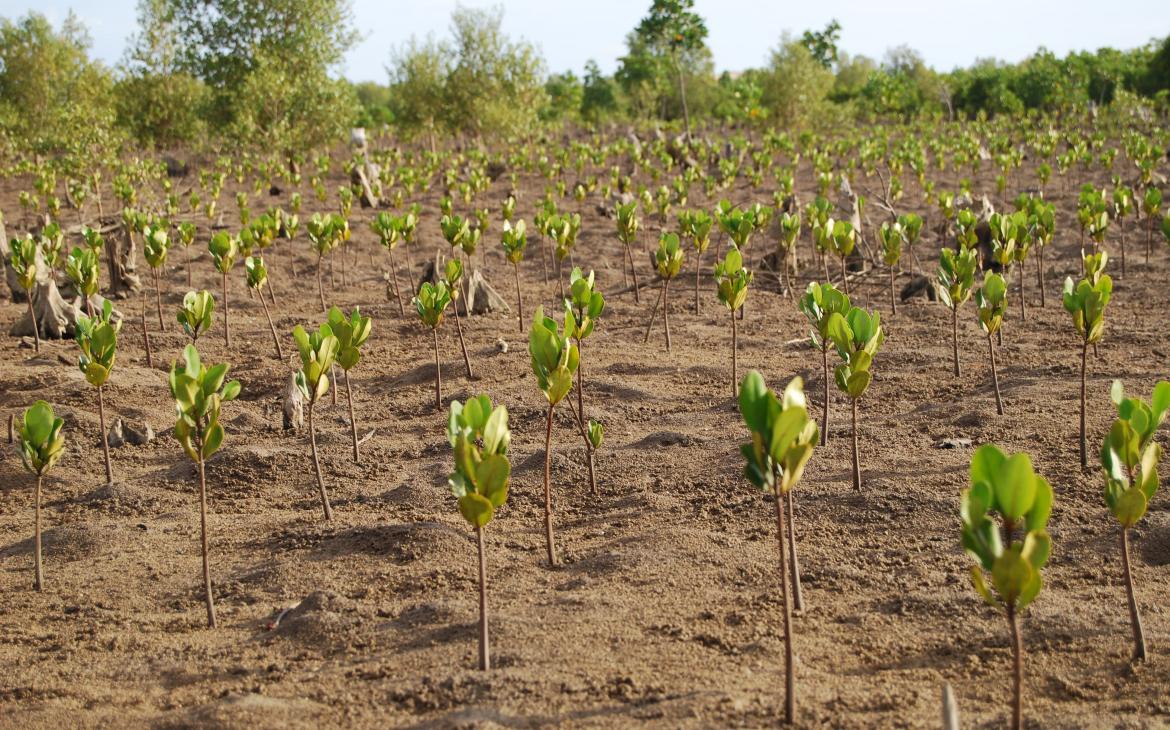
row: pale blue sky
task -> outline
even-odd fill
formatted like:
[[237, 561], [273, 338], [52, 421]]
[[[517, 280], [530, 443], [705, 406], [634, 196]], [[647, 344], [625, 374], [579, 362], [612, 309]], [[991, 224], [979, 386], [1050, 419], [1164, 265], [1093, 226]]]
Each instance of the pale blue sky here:
[[[834, 16], [843, 24], [840, 48], [852, 54], [863, 54], [880, 59], [887, 48], [905, 44], [919, 51], [932, 66], [945, 71], [986, 56], [1017, 62], [1042, 45], [1061, 55], [1071, 50], [1093, 50], [1104, 45], [1129, 49], [1170, 33], [1170, 17], [1165, 0], [1123, 0], [1115, 4], [1077, 0], [981, 0], [977, 3], [954, 0], [913, 1], [827, 0], [817, 3], [780, 2], [763, 0], [696, 0], [696, 10], [706, 18], [710, 33], [709, 42], [719, 71], [763, 65], [785, 29], [797, 34], [807, 28], [821, 28]], [[603, 69], [611, 72], [624, 49], [624, 37], [650, 6], [649, 0], [501, 0], [495, 3], [466, 0], [461, 4], [472, 7], [503, 6], [505, 32], [539, 44], [551, 71], [572, 70], [579, 74], [588, 58], [596, 59]], [[364, 39], [348, 56], [345, 74], [352, 79], [384, 82], [389, 50], [413, 36], [446, 35], [455, 0], [353, 0], [354, 15]], [[91, 29], [94, 55], [108, 63], [116, 63], [135, 24], [135, 0], [42, 0], [36, 3], [13, 0], [0, 0], [0, 17], [21, 16], [33, 7], [57, 22], [72, 7]]]

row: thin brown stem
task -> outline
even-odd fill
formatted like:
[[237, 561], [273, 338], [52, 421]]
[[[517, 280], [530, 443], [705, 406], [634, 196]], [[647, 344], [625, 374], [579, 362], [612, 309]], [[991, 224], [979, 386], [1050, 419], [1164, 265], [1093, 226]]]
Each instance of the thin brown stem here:
[[794, 507], [794, 498], [791, 489], [785, 495], [787, 518], [787, 537], [788, 541], [790, 574], [793, 590], [793, 608], [798, 611], [802, 611], [804, 606], [800, 575], [800, 570], [796, 547], [796, 533]]
[[671, 352], [671, 337], [669, 323], [668, 285], [670, 279], [663, 279], [663, 294], [662, 301], [664, 320], [664, 325], [667, 351]]
[[795, 719], [795, 683], [791, 628], [791, 614], [789, 602], [788, 572], [786, 563], [784, 509], [778, 493], [774, 499], [777, 527], [777, 537], [780, 557], [779, 574], [782, 586], [781, 592], [783, 620], [783, 633], [785, 649], [785, 724], [793, 724]]
[[42, 475], [38, 473], [36, 477], [35, 494], [35, 579], [34, 585], [38, 592], [43, 590], [42, 545], [41, 529], [42, 515], [41, 502], [42, 504]]
[[1134, 643], [1134, 649], [1132, 657], [1133, 661], [1144, 661], [1147, 657], [1147, 650], [1143, 627], [1134, 589], [1129, 552], [1129, 545], [1128, 528], [1122, 526], [1121, 533], [1121, 547], [1123, 568]]
[[1079, 449], [1080, 461], [1082, 469], [1087, 468], [1086, 422], [1086, 376], [1088, 349], [1089, 342], [1086, 338], [1082, 347], [1082, 351], [1080, 375], [1080, 401], [1079, 424]]
[[352, 440], [353, 452], [353, 459], [355, 463], [359, 463], [359, 445], [357, 431], [356, 419], [354, 413], [352, 388], [349, 375], [347, 370], [343, 370], [346, 390]]
[[333, 517], [332, 510], [329, 499], [323, 480], [321, 468], [318, 455], [315, 433], [315, 426], [313, 418], [313, 411], [314, 401], [310, 399], [307, 406], [311, 448], [311, 453], [315, 475], [322, 503], [326, 521], [331, 521]]
[[858, 413], [858, 399], [851, 399], [852, 409], [852, 447], [853, 469], [852, 478], [855, 491], [861, 491], [861, 478], [859, 452]]
[[1022, 720], [1023, 663], [1023, 643], [1014, 606], [1008, 605], [1007, 616], [1010, 627], [1013, 649], [1013, 689], [1012, 712], [1012, 722], [1011, 726], [1013, 730], [1019, 730], [1023, 727]]
[[99, 421], [101, 432], [100, 436], [103, 450], [106, 478], [106, 484], [113, 484], [112, 473], [112, 466], [110, 458], [104, 406], [103, 386], [98, 386]]
[[144, 347], [146, 354], [148, 367], [153, 368], [153, 364], [152, 351], [149, 338], [147, 325], [146, 302], [146, 292], [144, 287], [142, 292], [141, 301], [142, 306], [141, 309], [142, 313], [141, 318], [144, 341]]
[[546, 418], [546, 430], [544, 474], [544, 492], [545, 500], [544, 511], [547, 553], [550, 566], [556, 566], [556, 556], [553, 524], [551, 486], [551, 439], [553, 414], [555, 406], [550, 403]]
[[33, 288], [26, 291], [26, 296], [29, 316], [32, 326], [34, 334], [34, 352], [39, 353], [40, 340], [39, 333], [39, 327], [36, 318], [33, 306]]
[[731, 382], [733, 395], [733, 399], [738, 398], [738, 374], [737, 351], [737, 323], [735, 309], [729, 309], [731, 320], [732, 346], [732, 377]]
[[437, 327], [432, 328], [434, 344], [435, 364], [435, 401], [436, 409], [442, 409], [441, 375], [441, 369], [439, 353], [439, 346], [437, 332]]
[[827, 340], [822, 339], [822, 344], [823, 388], [823, 394], [824, 400], [821, 431], [820, 436], [821, 445], [823, 446], [827, 443], [829, 430], [828, 426], [830, 403], [829, 372], [827, 356], [828, 350], [828, 344]]
[[519, 330], [522, 335], [524, 331], [524, 319], [522, 299], [518, 271], [518, 263], [514, 263], [514, 279], [516, 290], [518, 310], [519, 320]]
[[953, 374], [956, 378], [960, 377], [960, 366], [957, 339], [957, 312], [958, 308], [957, 303], [952, 307], [952, 339], [953, 361]]
[[[470, 380], [474, 379], [472, 368], [462, 332], [457, 302], [453, 307], [458, 337], [467, 373], [467, 378]], [[467, 302], [466, 298], [464, 298], [463, 302]], [[470, 313], [470, 307], [466, 311]]]
[[396, 299], [397, 299], [401, 317], [405, 316], [404, 302], [400, 292], [396, 262], [394, 257], [393, 248], [389, 249], [391, 265], [392, 280]]
[[279, 360], [283, 361], [283, 353], [279, 338], [272, 319], [267, 305], [264, 299], [262, 291], [259, 298], [264, 312], [269, 325], [271, 333], [273, 338], [277, 356]]
[[1004, 415], [1004, 411], [999, 384], [996, 364], [995, 347], [994, 340], [989, 332], [988, 339], [990, 360], [993, 379], [997, 413], [999, 415]]
[[[207, 495], [205, 475], [205, 467], [203, 458], [197, 460], [200, 494], [201, 540], [202, 564], [208, 625], [208, 628], [216, 628], [217, 624], [214, 605], [209, 559], [209, 542], [207, 526]], [[200, 449], [202, 445], [201, 437], [199, 443]]]
[[222, 281], [224, 308], [224, 326], [225, 348], [230, 348], [230, 310], [228, 294], [228, 281], [227, 272], [222, 272]]
[[486, 556], [484, 531], [482, 527], [476, 527], [477, 539], [479, 575], [479, 607], [480, 611], [479, 630], [479, 670], [484, 671], [490, 670], [490, 651], [488, 621]]

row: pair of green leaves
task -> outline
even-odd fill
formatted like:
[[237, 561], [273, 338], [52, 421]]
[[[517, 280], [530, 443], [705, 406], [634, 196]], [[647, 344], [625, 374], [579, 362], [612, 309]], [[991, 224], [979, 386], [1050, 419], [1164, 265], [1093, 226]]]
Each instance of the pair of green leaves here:
[[196, 461], [204, 461], [215, 453], [223, 442], [224, 430], [219, 421], [221, 404], [235, 399], [242, 388], [237, 380], [224, 383], [230, 366], [224, 363], [208, 367], [202, 364], [195, 345], [187, 345], [184, 351], [184, 364], [173, 362], [168, 378], [168, 382], [175, 404], [177, 417], [175, 435], [189, 457]]
[[831, 341], [828, 335], [829, 322], [833, 314], [845, 315], [852, 309], [849, 297], [829, 283], [822, 284], [810, 282], [805, 293], [798, 302], [798, 308], [806, 317], [814, 329], [810, 333], [813, 346], [819, 349], [827, 349]]
[[872, 380], [871, 368], [874, 356], [884, 341], [884, 334], [880, 322], [880, 314], [876, 311], [871, 314], [858, 307], [853, 307], [844, 315], [835, 312], [830, 314], [826, 323], [825, 334], [833, 343], [844, 362], [836, 367], [834, 375], [837, 387], [855, 401], [861, 397], [868, 388]]
[[51, 406], [46, 401], [40, 400], [25, 411], [17, 429], [17, 439], [23, 465], [34, 475], [41, 476], [48, 472], [61, 456], [64, 448], [63, 419], [55, 416]]
[[745, 459], [745, 477], [758, 488], [774, 494], [785, 494], [797, 484], [819, 438], [817, 423], [809, 417], [801, 377], [796, 377], [787, 385], [781, 398], [768, 388], [759, 372], [752, 370], [744, 377], [739, 390], [739, 407], [751, 435], [751, 442], [741, 445], [741, 452]]
[[1071, 276], [1066, 279], [1063, 289], [1063, 306], [1070, 314], [1077, 332], [1088, 345], [1099, 342], [1104, 332], [1104, 313], [1112, 293], [1112, 280], [1107, 274], [1101, 274], [1095, 284], [1088, 279], [1083, 279], [1075, 285]]
[[736, 311], [745, 303], [749, 286], [753, 278], [753, 273], [744, 267], [742, 261], [742, 254], [738, 248], [731, 248], [727, 252], [723, 261], [717, 262], [714, 268], [714, 274], [717, 286], [717, 295], [720, 301], [732, 311]]
[[563, 261], [574, 247], [581, 228], [581, 219], [580, 214], [574, 213], [573, 214], [553, 215], [547, 221], [546, 225], [547, 231], [556, 244], [554, 254], [558, 261]]
[[585, 276], [579, 267], [575, 267], [570, 276], [571, 296], [564, 301], [565, 317], [565, 336], [581, 341], [587, 338], [595, 328], [596, 322], [603, 312], [605, 307], [604, 295], [596, 289], [594, 271]]
[[770, 219], [770, 210], [757, 204], [746, 209], [731, 205], [729, 201], [725, 199], [719, 202], [715, 209], [715, 216], [720, 228], [733, 242], [737, 248], [744, 248], [754, 232], [763, 228]]
[[99, 387], [103, 386], [108, 380], [116, 358], [117, 334], [121, 326], [121, 321], [114, 323], [112, 319], [112, 304], [108, 299], [103, 302], [102, 309], [93, 319], [83, 314], [78, 316], [75, 331], [75, 339], [81, 350], [79, 358], [79, 368], [90, 384]]
[[226, 232], [222, 231], [213, 235], [209, 243], [209, 248], [216, 270], [222, 273], [227, 273], [231, 271], [240, 252], [240, 241], [238, 237], [230, 235]]
[[440, 221], [440, 226], [445, 239], [453, 248], [458, 247], [468, 256], [474, 254], [481, 236], [481, 229], [471, 227], [470, 222], [459, 216], [443, 215]]
[[261, 256], [248, 256], [245, 260], [245, 268], [247, 280], [247, 286], [252, 289], [259, 291], [264, 286], [267, 281], [267, 269]]
[[201, 334], [206, 332], [211, 328], [215, 302], [213, 295], [207, 289], [198, 292], [189, 291], [185, 294], [177, 314], [177, 320], [186, 335], [195, 342]]
[[359, 308], [355, 307], [348, 317], [335, 305], [327, 312], [327, 319], [328, 325], [333, 335], [338, 340], [338, 349], [336, 359], [338, 365], [347, 372], [359, 362], [361, 356], [360, 348], [368, 339], [371, 332], [371, 318], [360, 314]]
[[16, 274], [20, 286], [27, 292], [31, 292], [36, 283], [38, 271], [38, 248], [34, 239], [30, 235], [23, 239], [14, 238], [10, 240], [10, 252], [9, 263]]
[[[972, 569], [972, 580], [977, 591], [990, 606], [999, 602], [1012, 610], [1024, 609], [1036, 596], [1042, 587], [1040, 571], [1051, 553], [1051, 540], [1046, 530], [1053, 503], [1053, 491], [1046, 479], [1036, 473], [1026, 452], [1008, 456], [993, 444], [985, 444], [973, 455], [970, 467], [971, 486], [963, 493], [961, 505], [961, 541], [964, 548], [979, 564]], [[1011, 533], [1018, 527], [1024, 530], [1023, 540], [1015, 540]], [[1004, 532], [993, 518], [996, 513], [1003, 522]], [[985, 571], [991, 575], [991, 586], [986, 582]]]
[[1149, 503], [1159, 486], [1158, 468], [1162, 455], [1162, 448], [1152, 438], [1166, 418], [1170, 405], [1170, 382], [1162, 381], [1155, 386], [1149, 404], [1137, 398], [1126, 398], [1121, 380], [1115, 380], [1111, 390], [1111, 397], [1118, 410], [1118, 416], [1102, 443], [1100, 457], [1106, 480], [1104, 495], [1106, 503], [1123, 528], [1133, 527], [1144, 515]]
[[578, 347], [567, 334], [562, 334], [555, 320], [544, 315], [543, 307], [538, 307], [532, 323], [529, 335], [529, 350], [532, 370], [538, 381], [538, 385], [551, 405], [558, 404], [572, 388], [572, 378], [579, 365], [579, 354]]
[[678, 235], [671, 232], [664, 232], [660, 237], [658, 247], [655, 253], [655, 261], [659, 276], [668, 280], [673, 278], [680, 272], [684, 257], [681, 249]]
[[448, 478], [449, 485], [458, 502], [460, 513], [473, 527], [482, 528], [490, 522], [496, 509], [503, 505], [507, 498], [511, 467], [507, 455], [510, 439], [507, 410], [503, 405], [493, 406], [487, 394], [470, 399], [464, 404], [457, 401], [452, 401], [446, 434], [454, 452], [455, 470]]
[[940, 253], [940, 266], [938, 272], [940, 286], [939, 295], [945, 305], [953, 310], [965, 303], [971, 296], [977, 265], [976, 251], [972, 248], [962, 248], [959, 252], [949, 248], [943, 248]]
[[414, 306], [424, 324], [433, 329], [437, 328], [441, 323], [445, 311], [452, 301], [451, 289], [445, 281], [440, 281], [436, 283], [424, 282], [421, 286], [418, 293], [413, 299]]
[[519, 220], [514, 223], [509, 219], [505, 219], [502, 230], [501, 241], [507, 259], [510, 263], [517, 264], [523, 260], [527, 244], [525, 220]]
[[989, 335], [995, 334], [1001, 328], [1007, 308], [1007, 286], [1003, 277], [996, 273], [990, 273], [985, 276], [983, 284], [975, 293], [975, 299], [978, 310], [978, 317], [981, 328]]
[[706, 251], [710, 242], [710, 234], [715, 221], [703, 209], [683, 210], [678, 216], [680, 232], [690, 238], [693, 245], [700, 254]]
[[882, 244], [883, 260], [887, 266], [896, 266], [901, 256], [904, 233], [902, 226], [897, 221], [891, 222], [886, 220], [879, 229], [879, 238]]
[[165, 224], [152, 224], [145, 227], [143, 231], [143, 243], [144, 256], [150, 268], [159, 269], [164, 265], [170, 246], [170, 240]]
[[100, 271], [98, 255], [94, 250], [88, 248], [74, 247], [67, 258], [66, 263], [66, 276], [82, 296], [87, 299], [98, 292], [100, 285]]
[[292, 332], [303, 366], [294, 376], [295, 382], [303, 397], [314, 403], [327, 393], [329, 388], [329, 380], [328, 373], [335, 361], [339, 350], [340, 344], [329, 325], [324, 323], [314, 332], [307, 332], [301, 325], [297, 325]]
[[616, 213], [617, 219], [617, 227], [619, 240], [624, 244], [628, 245], [632, 243], [635, 239], [640, 226], [640, 221], [637, 215], [637, 201], [632, 201], [628, 203], [618, 205]]

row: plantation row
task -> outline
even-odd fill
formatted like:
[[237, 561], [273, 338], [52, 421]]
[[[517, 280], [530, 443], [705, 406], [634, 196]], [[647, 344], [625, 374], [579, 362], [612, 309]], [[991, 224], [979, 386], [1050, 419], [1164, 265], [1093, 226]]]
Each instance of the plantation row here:
[[[930, 285], [951, 314], [953, 375], [960, 376], [958, 325], [961, 308], [972, 298], [987, 345], [999, 415], [1004, 415], [995, 363], [1009, 309], [1009, 281], [1018, 272], [1019, 327], [1026, 321], [1025, 266], [1031, 257], [1044, 306], [1044, 251], [1061, 233], [1058, 206], [1044, 197], [1053, 159], [1065, 188], [1074, 167], [1112, 169], [1120, 154], [1132, 163], [1133, 182], [1115, 176], [1112, 190], [1081, 186], [1075, 212], [1081, 235], [1081, 277], [1066, 279], [1061, 299], [1081, 349], [1080, 466], [1089, 466], [1085, 378], [1089, 350], [1102, 344], [1112, 287], [1107, 249], [1116, 239], [1125, 276], [1125, 222], [1140, 215], [1149, 257], [1156, 229], [1170, 242], [1170, 215], [1163, 213], [1158, 172], [1165, 132], [1119, 128], [1122, 149], [1110, 147], [1106, 133], [1036, 131], [1002, 122], [973, 129], [944, 127], [928, 138], [899, 132], [833, 141], [774, 134], [725, 146], [596, 140], [560, 150], [554, 161], [530, 148], [495, 157], [479, 152], [433, 154], [384, 149], [353, 158], [347, 169], [364, 171], [359, 183], [339, 190], [334, 211], [313, 213], [304, 223], [323, 323], [291, 332], [301, 363], [293, 378], [308, 421], [310, 455], [325, 520], [334, 516], [318, 452], [314, 407], [333, 391], [338, 367], [346, 384], [354, 461], [361, 459], [350, 377], [374, 331], [370, 316], [329, 306], [325, 282], [339, 262], [343, 279], [355, 202], [392, 209], [376, 211], [367, 224], [389, 256], [389, 295], [406, 316], [396, 249], [405, 248], [412, 306], [433, 340], [436, 411], [443, 407], [439, 328], [451, 312], [469, 380], [474, 375], [460, 320], [473, 314], [467, 286], [477, 252], [492, 230], [492, 209], [481, 204], [493, 182], [488, 168], [510, 169], [511, 189], [500, 206], [500, 253], [513, 270], [520, 331], [526, 331], [520, 269], [527, 253], [529, 225], [517, 212], [520, 172], [543, 176], [549, 187], [535, 206], [530, 228], [538, 233], [545, 284], [551, 259], [564, 317], [559, 322], [538, 305], [527, 331], [532, 374], [547, 403], [544, 463], [544, 527], [548, 564], [558, 564], [550, 469], [554, 411], [566, 401], [583, 444], [591, 491], [596, 491], [594, 453], [603, 446], [604, 426], [588, 416], [585, 389], [586, 342], [601, 323], [607, 301], [593, 273], [572, 264], [587, 202], [594, 200], [614, 215], [614, 236], [624, 249], [623, 273], [637, 302], [642, 286], [658, 285], [658, 296], [647, 317], [646, 341], [661, 309], [664, 343], [671, 350], [670, 286], [693, 269], [695, 313], [699, 316], [706, 270], [727, 315], [731, 346], [731, 388], [751, 437], [741, 448], [746, 479], [774, 499], [783, 593], [788, 722], [796, 716], [789, 604], [801, 604], [792, 494], [817, 445], [829, 438], [830, 382], [847, 398], [851, 413], [853, 488], [862, 490], [859, 439], [860, 406], [879, 368], [885, 336], [880, 312], [853, 305], [851, 297], [866, 271], [886, 269], [891, 314], [896, 313], [896, 277], [929, 230], [922, 215], [909, 212], [901, 177], [912, 179], [923, 201], [938, 209], [939, 268]], [[182, 216], [180, 197], [156, 166], [131, 161], [113, 177], [112, 190], [122, 206], [116, 229], [86, 227], [85, 195], [72, 194], [80, 225], [72, 235], [64, 229], [56, 182], [47, 171], [34, 172], [36, 191], [21, 194], [26, 219], [44, 212], [44, 220], [8, 242], [8, 268], [25, 295], [34, 348], [39, 349], [43, 308], [60, 286], [76, 295], [71, 333], [80, 350], [79, 367], [96, 391], [107, 483], [115, 478], [107, 440], [104, 389], [110, 387], [126, 318], [102, 294], [101, 256], [108, 257], [110, 297], [139, 292], [142, 347], [153, 368], [146, 286], [131, 279], [136, 241], [140, 241], [151, 278], [159, 330], [165, 329], [162, 297], [172, 245], [186, 249], [185, 276], [189, 288], [198, 228]], [[962, 547], [973, 557], [972, 581], [979, 594], [1007, 617], [1015, 651], [1013, 725], [1020, 727], [1023, 661], [1019, 617], [1041, 591], [1041, 572], [1053, 548], [1046, 529], [1054, 490], [1023, 453], [1008, 455], [988, 443], [975, 452], [960, 507]], [[175, 315], [190, 343], [167, 375], [176, 415], [175, 436], [198, 470], [204, 588], [208, 626], [216, 626], [210, 563], [205, 463], [225, 444], [221, 410], [241, 393], [241, 383], [227, 380], [230, 364], [207, 365], [198, 354], [198, 339], [214, 328], [215, 295], [191, 289]], [[511, 469], [507, 408], [484, 395], [450, 405], [447, 429], [455, 466], [448, 480], [461, 515], [477, 532], [480, 591], [480, 669], [490, 668], [485, 528], [507, 500]], [[1161, 382], [1147, 402], [1112, 388], [1117, 417], [1099, 448], [1106, 504], [1118, 521], [1136, 660], [1148, 652], [1129, 568], [1128, 531], [1143, 517], [1159, 483], [1161, 448], [1153, 437], [1170, 409], [1170, 383]], [[738, 378], [737, 332], [756, 274], [769, 275], [807, 319], [825, 380], [820, 425], [813, 419], [799, 377], [776, 394], [756, 371]], [[278, 360], [285, 354], [268, 305], [278, 306], [268, 265], [300, 237], [301, 194], [292, 192], [287, 206], [252, 217], [246, 192], [239, 192], [239, 231], [217, 230], [208, 236], [207, 251], [220, 279], [224, 348], [231, 351], [229, 294], [241, 260], [248, 293], [264, 312]], [[17, 431], [23, 462], [36, 479], [35, 586], [44, 585], [40, 545], [42, 480], [63, 453], [66, 435], [50, 404], [40, 401], [24, 412]], [[229, 174], [259, 193], [279, 182], [300, 185], [298, 174], [247, 159], [202, 171], [186, 198], [189, 219], [203, 214], [213, 229], [219, 224], [218, 202]], [[955, 192], [937, 192], [926, 170], [980, 169], [986, 155], [999, 169], [995, 197], [1008, 201], [1010, 181], [1021, 174], [1025, 154], [1045, 160], [1012, 200], [1013, 213], [977, 213], [969, 180]], [[757, 190], [766, 176], [777, 183], [773, 204], [689, 206], [692, 184], [711, 202], [740, 181]], [[451, 258], [418, 282], [410, 252], [426, 228], [441, 232]], [[655, 214], [659, 227], [652, 280], [639, 282], [641, 210]], [[822, 274], [796, 298], [792, 283], [805, 231]], [[866, 199], [850, 191], [876, 178], [882, 185], [871, 204], [885, 213], [879, 226], [868, 223]], [[429, 227], [420, 202], [405, 203], [438, 183], [446, 192]], [[795, 194], [797, 173], [811, 174], [818, 195], [801, 208]], [[323, 155], [310, 184], [322, 205], [330, 200], [322, 182], [333, 163]], [[762, 256], [750, 244], [776, 235]], [[719, 233], [713, 267], [702, 260]], [[474, 210], [467, 218], [453, 212], [457, 200]], [[846, 206], [830, 202], [833, 191], [842, 192]], [[64, 253], [70, 235], [82, 243]]]

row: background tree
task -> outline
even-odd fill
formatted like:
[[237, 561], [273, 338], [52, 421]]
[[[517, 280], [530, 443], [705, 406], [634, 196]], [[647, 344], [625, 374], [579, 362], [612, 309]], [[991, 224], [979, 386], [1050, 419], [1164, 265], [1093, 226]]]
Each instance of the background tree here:
[[304, 151], [317, 148], [339, 137], [353, 119], [357, 104], [348, 83], [335, 76], [346, 52], [358, 41], [349, 0], [170, 0], [177, 37], [183, 39], [178, 51], [179, 67], [203, 80], [211, 89], [210, 123], [222, 125], [231, 137], [242, 143], [260, 139], [292, 163]]
[[643, 71], [651, 69], [669, 70], [677, 81], [686, 136], [690, 140], [690, 116], [687, 101], [687, 77], [710, 70], [710, 53], [704, 42], [708, 33], [705, 23], [699, 15], [693, 12], [694, 0], [654, 0], [648, 13], [641, 21], [629, 38], [630, 55], [622, 59], [623, 68], [627, 65], [644, 67]]
[[140, 142], [165, 147], [198, 140], [205, 132], [203, 114], [209, 101], [208, 89], [201, 80], [179, 68], [179, 52], [183, 41], [177, 34], [174, 5], [170, 0], [138, 0], [138, 31], [131, 39], [120, 68], [122, 75], [116, 83], [114, 96], [118, 122]]
[[114, 116], [111, 100], [111, 77], [106, 69], [89, 59], [90, 36], [75, 14], [70, 13], [56, 30], [42, 14], [32, 12], [18, 20], [0, 19], [0, 130], [11, 135], [21, 148], [35, 156], [48, 158], [53, 166], [81, 178], [82, 168], [88, 169], [95, 148], [104, 148], [112, 129]]

